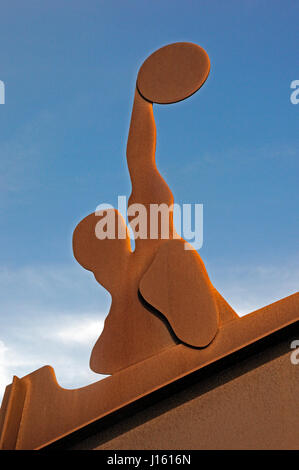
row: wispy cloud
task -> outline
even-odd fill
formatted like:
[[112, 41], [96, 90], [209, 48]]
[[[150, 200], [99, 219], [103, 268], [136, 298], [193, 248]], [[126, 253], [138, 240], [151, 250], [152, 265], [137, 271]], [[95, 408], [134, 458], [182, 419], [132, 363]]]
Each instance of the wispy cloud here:
[[[101, 331], [111, 302], [109, 294], [95, 282], [93, 276], [78, 268], [71, 266], [29, 266], [16, 269], [0, 268], [0, 288], [1, 292], [0, 305], [0, 398], [6, 385], [11, 382], [13, 375], [21, 377], [45, 365], [54, 367], [58, 382], [62, 387], [69, 388], [82, 387], [103, 377], [89, 370], [89, 359], [92, 348]], [[239, 266], [235, 265], [224, 265], [220, 262], [210, 263], [207, 267], [213, 284], [235, 309], [240, 316], [271, 303], [297, 291], [299, 283], [299, 268], [295, 260], [282, 266], [264, 265]]]
[[5, 339], [0, 341], [0, 397], [4, 391], [6, 385], [11, 383], [13, 375], [21, 377], [45, 365], [50, 365], [54, 368], [58, 382], [62, 387], [69, 388], [81, 387], [105, 377], [94, 373], [89, 368], [89, 358], [92, 347], [103, 328], [104, 321], [97, 312], [84, 314], [79, 318], [67, 314], [47, 313], [47, 317], [38, 317], [34, 314], [22, 322], [18, 317], [17, 324], [6, 330]]
[[0, 341], [0, 396], [2, 396], [4, 390], [6, 385], [11, 381], [11, 378], [6, 366], [6, 357], [8, 350], [3, 341]]
[[279, 300], [298, 291], [299, 283], [299, 263], [295, 260], [289, 261], [284, 264], [279, 266], [273, 265], [249, 265], [245, 266], [235, 265], [223, 265], [222, 263], [212, 264], [209, 271], [211, 279], [215, 286], [237, 312], [240, 315], [247, 314], [257, 309]]
[[44, 365], [50, 365], [54, 368], [59, 384], [67, 388], [79, 387], [100, 379], [100, 375], [93, 373], [89, 368], [89, 357], [92, 348], [103, 327], [105, 317], [109, 310], [111, 300], [109, 294], [84, 270], [71, 266], [27, 266], [16, 269], [6, 268], [0, 269], [0, 288], [1, 292], [0, 303], [0, 397], [6, 385], [11, 382], [13, 375], [21, 377]]
[[74, 314], [79, 314], [83, 311], [99, 311], [105, 314], [109, 308], [111, 302], [109, 293], [96, 282], [93, 275], [80, 267], [74, 262], [67, 265], [28, 265], [15, 268], [4, 266], [0, 267], [0, 285], [1, 295], [0, 300], [1, 318], [6, 318], [3, 327], [11, 315], [32, 316], [31, 311], [39, 312], [39, 316], [46, 316], [47, 312], [56, 311], [57, 313], [65, 311]]
[[205, 167], [209, 167], [211, 166], [218, 167], [220, 162], [222, 162], [225, 157], [226, 166], [229, 172], [231, 168], [232, 163], [241, 167], [255, 165], [262, 160], [266, 161], [270, 160], [280, 162], [297, 162], [299, 151], [298, 142], [281, 143], [277, 143], [268, 143], [258, 146], [233, 147], [221, 149], [221, 151], [203, 151], [200, 156], [196, 155], [193, 157], [188, 158], [189, 162], [186, 162], [183, 168], [180, 168], [180, 172], [184, 174], [188, 174]]
[[80, 320], [80, 324], [74, 324], [74, 320], [70, 318], [71, 324], [67, 325], [55, 332], [54, 337], [61, 341], [62, 343], [67, 344], [79, 344], [81, 345], [88, 344], [96, 339], [103, 328], [103, 320], [99, 321], [92, 318], [85, 318], [83, 325], [81, 318]]

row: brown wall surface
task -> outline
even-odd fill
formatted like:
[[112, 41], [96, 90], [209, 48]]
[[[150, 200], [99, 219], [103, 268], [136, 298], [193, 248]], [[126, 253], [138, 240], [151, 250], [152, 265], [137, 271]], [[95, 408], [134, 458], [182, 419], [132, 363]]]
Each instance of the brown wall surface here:
[[197, 382], [145, 409], [69, 447], [73, 449], [107, 449], [111, 450], [134, 449], [299, 449], [299, 365], [292, 365], [290, 358], [290, 340], [289, 340], [252, 356], [206, 378], [197, 380]]

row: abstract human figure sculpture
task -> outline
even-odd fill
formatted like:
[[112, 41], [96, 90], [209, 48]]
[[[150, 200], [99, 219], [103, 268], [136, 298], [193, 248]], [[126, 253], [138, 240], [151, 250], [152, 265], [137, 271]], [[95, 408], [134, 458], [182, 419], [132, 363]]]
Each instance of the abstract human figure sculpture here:
[[[91, 214], [79, 223], [74, 232], [73, 245], [75, 257], [83, 267], [93, 272], [96, 280], [112, 294], [112, 305], [103, 330], [92, 351], [90, 365], [94, 371], [114, 376], [74, 390], [63, 388], [58, 384], [53, 367], [44, 366], [21, 378], [14, 376], [12, 383], [7, 386], [0, 410], [0, 449], [47, 449], [80, 448], [92, 441], [98, 445], [100, 441], [90, 436], [104, 423], [114, 422], [115, 412], [119, 415], [136, 408], [136, 403], [152, 403], [151, 396], [169, 395], [169, 384], [190, 383], [188, 377], [211, 371], [210, 366], [223, 369], [242, 358], [231, 385], [226, 373], [222, 374], [209, 405], [206, 395], [197, 398], [199, 407], [209, 409], [200, 429], [194, 421], [189, 428], [202, 448], [217, 447], [223, 442], [223, 448], [257, 448], [262, 440], [270, 448], [282, 442], [281, 448], [298, 448], [294, 426], [297, 409], [295, 397], [298, 387], [296, 372], [290, 360], [289, 345], [298, 331], [299, 313], [299, 292], [239, 318], [213, 286], [199, 254], [176, 233], [173, 226], [173, 195], [155, 166], [155, 146], [156, 132], [153, 114], [153, 103], [172, 103], [186, 98], [198, 90], [208, 76], [209, 62], [207, 54], [197, 45], [185, 43], [176, 43], [158, 50], [145, 61], [138, 74], [127, 149], [127, 158], [132, 184], [132, 192], [128, 205], [128, 218], [135, 237], [135, 252], [131, 250], [130, 239], [124, 219], [115, 209]], [[151, 209], [153, 204], [166, 206], [168, 229], [166, 235], [161, 224], [154, 228], [156, 221], [151, 219]], [[99, 237], [98, 228], [106, 218], [113, 220], [117, 228], [116, 238]], [[133, 214], [137, 204], [145, 210], [147, 237], [142, 237]], [[217, 406], [228, 401], [236, 406]], [[248, 422], [255, 423], [248, 433]], [[288, 394], [280, 394], [283, 388], [288, 390]], [[219, 408], [224, 409], [224, 414], [218, 415]], [[253, 351], [258, 360], [251, 360]], [[163, 428], [168, 431], [169, 421]], [[203, 439], [207, 435], [213, 438]]]
[[[112, 294], [111, 309], [106, 319], [104, 328], [92, 351], [90, 362], [91, 369], [98, 373], [111, 374], [158, 353], [181, 342], [191, 347], [204, 348], [212, 342], [223, 323], [239, 317], [213, 286], [200, 256], [191, 246], [186, 250], [184, 240], [176, 234], [173, 224], [173, 195], [157, 169], [155, 162], [156, 130], [153, 112], [153, 103], [167, 104], [183, 100], [197, 91], [204, 83], [209, 73], [210, 65], [207, 53], [199, 46], [189, 43], [176, 43], [164, 47], [152, 54], [143, 64], [138, 73], [127, 148], [127, 159], [132, 185], [132, 192], [128, 202], [128, 208], [138, 203], [147, 208], [147, 238], [139, 238], [137, 228], [132, 226], [135, 238], [135, 252], [131, 250], [129, 234], [122, 216], [115, 210], [110, 210], [110, 216], [114, 217], [119, 231], [125, 232], [125, 237], [100, 239], [95, 235], [99, 216], [93, 212], [79, 223], [73, 234], [73, 250], [76, 259], [84, 268], [93, 272], [96, 280]], [[169, 209], [169, 236], [166, 240], [159, 225], [156, 238], [150, 238], [152, 220], [149, 215], [151, 204], [166, 204]]]

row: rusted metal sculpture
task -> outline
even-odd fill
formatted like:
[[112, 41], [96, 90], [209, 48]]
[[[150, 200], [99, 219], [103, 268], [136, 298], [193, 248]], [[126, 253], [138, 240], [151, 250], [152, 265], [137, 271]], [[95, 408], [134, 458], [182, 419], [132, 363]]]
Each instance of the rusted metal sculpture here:
[[[103, 331], [92, 352], [90, 365], [95, 372], [111, 374], [138, 362], [180, 342], [195, 347], [207, 347], [216, 336], [220, 322], [238, 318], [235, 312], [224, 300], [212, 285], [200, 256], [195, 249], [185, 250], [185, 241], [176, 234], [173, 224], [173, 195], [157, 169], [155, 162], [156, 130], [153, 112], [153, 103], [167, 104], [183, 100], [197, 91], [206, 80], [210, 69], [210, 63], [207, 53], [198, 45], [187, 43], [175, 43], [162, 48], [154, 53], [143, 63], [138, 74], [127, 148], [127, 159], [132, 185], [132, 191], [128, 205], [142, 204], [147, 210], [147, 238], [140, 238], [135, 226], [131, 226], [135, 237], [135, 252], [131, 251], [128, 231], [124, 226], [125, 239], [98, 239], [96, 235], [97, 214], [91, 214], [78, 224], [73, 239], [74, 256], [83, 267], [93, 272], [97, 281], [110, 291], [112, 298], [112, 305]], [[167, 241], [160, 225], [155, 239], [151, 238], [153, 220], [149, 217], [151, 204], [166, 205], [169, 209]], [[121, 226], [125, 224], [120, 214], [115, 210], [116, 226]]]
[[[40, 449], [120, 410], [193, 373], [247, 348], [292, 325], [296, 327], [299, 321], [299, 293], [295, 294], [240, 318], [212, 285], [200, 256], [195, 250], [185, 250], [185, 241], [178, 236], [173, 228], [172, 193], [155, 166], [155, 142], [156, 134], [152, 103], [172, 103], [186, 98], [198, 90], [207, 78], [210, 66], [207, 54], [197, 45], [186, 43], [176, 43], [158, 50], [145, 61], [138, 75], [127, 149], [127, 157], [132, 185], [129, 207], [139, 202], [146, 206], [164, 203], [169, 207], [169, 237], [165, 240], [160, 229], [156, 238], [136, 239], [134, 252], [132, 252], [127, 227], [121, 215], [115, 210], [110, 211], [122, 236], [115, 239], [99, 239], [95, 233], [98, 216], [95, 212], [81, 221], [74, 231], [73, 244], [75, 257], [83, 267], [93, 272], [96, 280], [112, 294], [112, 304], [104, 329], [93, 350], [90, 363], [94, 371], [113, 375], [88, 386], [73, 390], [62, 389], [57, 382], [54, 371], [50, 366], [43, 367], [21, 378], [14, 377], [12, 384], [7, 386], [0, 410], [0, 449]], [[290, 425], [287, 431], [283, 428], [285, 443], [293, 440], [293, 430]], [[243, 427], [252, 419], [249, 407], [241, 419]], [[271, 435], [271, 425], [259, 430], [259, 435]], [[233, 449], [234, 437], [233, 432], [229, 440]], [[152, 227], [149, 217], [147, 222], [148, 232]]]

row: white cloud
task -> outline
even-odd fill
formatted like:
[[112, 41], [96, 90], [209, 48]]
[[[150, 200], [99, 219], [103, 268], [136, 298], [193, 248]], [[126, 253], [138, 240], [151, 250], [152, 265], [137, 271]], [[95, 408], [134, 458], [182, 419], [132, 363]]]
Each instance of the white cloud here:
[[83, 324], [81, 320], [79, 324], [75, 325], [71, 324], [64, 327], [56, 332], [56, 337], [64, 343], [71, 343], [88, 344], [95, 341], [99, 335], [99, 331], [102, 331], [104, 325], [104, 321], [98, 321], [91, 319]]
[[7, 384], [11, 383], [13, 375], [21, 377], [45, 365], [50, 365], [54, 368], [58, 382], [63, 388], [77, 388], [99, 380], [105, 376], [93, 373], [89, 368], [89, 358], [91, 350], [103, 327], [103, 320], [98, 312], [83, 314], [80, 318], [67, 314], [47, 313], [47, 316], [38, 318], [35, 314], [25, 320], [19, 319], [18, 324], [6, 331], [6, 339], [0, 341], [0, 398]]
[[109, 293], [96, 282], [93, 275], [80, 267], [74, 262], [69, 265], [48, 265], [24, 266], [17, 268], [0, 267], [0, 288], [1, 292], [0, 303], [0, 313], [3, 317], [10, 314], [31, 315], [31, 311], [40, 311], [40, 315], [44, 315], [48, 311], [70, 311], [75, 314], [84, 311], [92, 311], [101, 310], [107, 313], [111, 302]]
[[[30, 266], [17, 269], [0, 269], [0, 325], [0, 399], [6, 385], [10, 383], [14, 374], [21, 377], [45, 365], [50, 365], [54, 368], [58, 382], [63, 388], [77, 388], [99, 380], [104, 377], [89, 370], [89, 359], [92, 348], [101, 331], [110, 306], [110, 295], [98, 285], [93, 276], [75, 266]], [[286, 262], [285, 266], [224, 266], [220, 262], [208, 266], [208, 272], [214, 285], [240, 315], [245, 314], [278, 300], [297, 291], [299, 283], [299, 269], [296, 262]]]
[[10, 382], [10, 378], [8, 372], [7, 374], [6, 362], [5, 360], [8, 349], [5, 345], [3, 341], [0, 341], [0, 395], [1, 397], [6, 385]]
[[215, 286], [236, 311], [241, 316], [279, 300], [298, 291], [299, 281], [299, 264], [296, 258], [280, 266], [270, 265], [249, 265], [245, 266], [235, 265], [227, 265], [219, 264], [212, 266], [209, 272], [212, 281]]
[[93, 276], [75, 265], [67, 266], [27, 266], [16, 269], [0, 268], [0, 288], [1, 292], [0, 303], [0, 399], [6, 385], [10, 383], [14, 374], [21, 377], [45, 365], [50, 365], [54, 368], [58, 382], [64, 388], [80, 387], [98, 380], [103, 376], [93, 373], [89, 368], [89, 358], [93, 345], [103, 329], [104, 319], [110, 308], [110, 295], [94, 280]]

